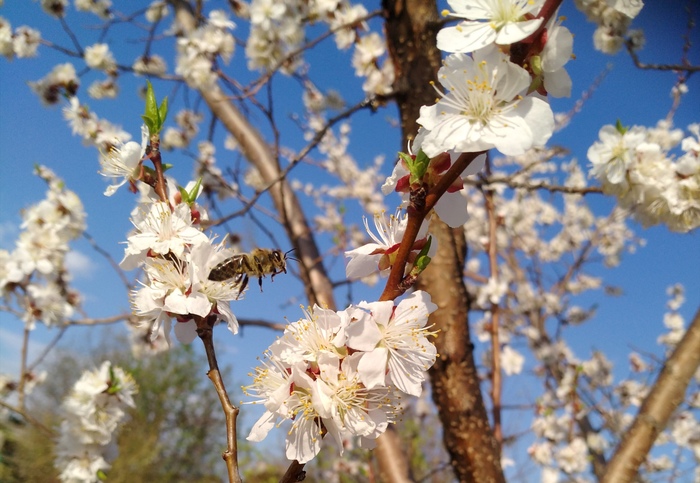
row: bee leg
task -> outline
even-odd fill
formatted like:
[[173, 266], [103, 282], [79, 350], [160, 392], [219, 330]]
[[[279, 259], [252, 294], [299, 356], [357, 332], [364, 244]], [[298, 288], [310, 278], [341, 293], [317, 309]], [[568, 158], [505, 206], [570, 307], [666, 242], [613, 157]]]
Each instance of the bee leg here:
[[236, 298], [237, 300], [244, 291], [247, 286], [249, 279], [250, 278], [246, 275], [244, 275], [241, 280], [241, 282], [239, 290], [238, 295]]
[[273, 271], [271, 274], [271, 282], [275, 281], [274, 280], [274, 277], [278, 274], [283, 273], [280, 271]]
[[261, 275], [259, 278], [258, 276], [260, 290], [261, 292], [263, 291], [262, 286], [262, 282], [263, 284], [262, 280], [263, 278]]

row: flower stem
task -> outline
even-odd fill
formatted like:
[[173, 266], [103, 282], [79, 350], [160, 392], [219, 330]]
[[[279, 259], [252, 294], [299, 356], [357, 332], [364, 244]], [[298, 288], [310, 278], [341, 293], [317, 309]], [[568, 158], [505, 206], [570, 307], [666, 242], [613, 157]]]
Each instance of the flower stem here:
[[148, 156], [153, 164], [156, 174], [156, 179], [154, 189], [161, 201], [168, 202], [168, 195], [167, 195], [161, 156], [159, 148], [159, 135], [157, 134], [151, 136], [150, 152]]
[[484, 153], [485, 151], [471, 153], [462, 153], [449, 169], [428, 192], [425, 196], [425, 203], [415, 203], [421, 208], [408, 210], [408, 217], [406, 229], [394, 263], [392, 267], [384, 290], [379, 300], [382, 301], [393, 300], [404, 293], [408, 287], [401, 282], [404, 280], [405, 268], [408, 258], [423, 222], [432, 209], [440, 198], [476, 157]]

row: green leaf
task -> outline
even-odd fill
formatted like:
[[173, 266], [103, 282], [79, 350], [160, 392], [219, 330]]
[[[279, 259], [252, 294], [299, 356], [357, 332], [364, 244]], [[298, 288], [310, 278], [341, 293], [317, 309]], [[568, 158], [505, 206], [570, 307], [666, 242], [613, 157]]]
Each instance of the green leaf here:
[[168, 100], [167, 95], [162, 101], [158, 110], [159, 115], [160, 129], [163, 126], [167, 117], [168, 109]]
[[149, 130], [150, 135], [158, 134], [161, 130], [167, 117], [168, 105], [167, 97], [164, 98], [159, 107], [158, 105], [153, 87], [149, 80], [147, 82], [145, 111], [142, 118]]
[[622, 135], [624, 135], [628, 130], [628, 128], [622, 125], [620, 119], [617, 119], [616, 124], [615, 126], [617, 131]]
[[185, 188], [181, 186], [177, 186], [177, 188], [181, 196], [183, 202], [186, 203], [191, 206], [191, 203], [187, 200], [189, 200], [189, 195], [185, 189]]
[[427, 170], [430, 160], [430, 159], [421, 149], [416, 156], [414, 157], [406, 153], [400, 152], [398, 154], [400, 159], [405, 163], [410, 174], [409, 183], [412, 185], [421, 181]]
[[425, 270], [428, 266], [432, 259], [428, 254], [432, 241], [432, 237], [429, 236], [426, 243], [417, 256], [410, 271], [410, 276], [416, 277]]
[[[149, 126], [149, 129], [153, 124], [154, 128], [157, 125], [159, 116], [157, 103], [152, 85], [148, 80], [147, 85], [145, 100], [146, 101], [144, 115], [142, 116], [146, 122]], [[155, 134], [152, 131], [151, 134]]]
[[428, 168], [430, 161], [430, 159], [421, 149], [416, 156], [414, 163], [416, 173], [415, 173], [418, 179], [422, 179]]
[[156, 130], [156, 126], [153, 120], [144, 115], [141, 116], [148, 129], [150, 134], [154, 133]]
[[202, 177], [198, 178], [195, 184], [188, 194], [188, 204], [193, 204], [196, 200], [198, 194], [201, 187], [202, 181]]

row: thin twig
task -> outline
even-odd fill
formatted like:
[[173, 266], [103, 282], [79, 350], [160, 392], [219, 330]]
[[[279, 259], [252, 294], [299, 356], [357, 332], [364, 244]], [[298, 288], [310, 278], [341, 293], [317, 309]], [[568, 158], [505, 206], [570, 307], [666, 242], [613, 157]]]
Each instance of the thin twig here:
[[31, 424], [35, 426], [43, 432], [52, 439], [56, 437], [54, 431], [49, 428], [28, 413], [18, 407], [13, 406], [9, 404], [4, 401], [0, 400], [0, 407], [3, 407], [8, 410], [18, 414], [26, 421]]
[[[500, 359], [500, 344], [499, 335], [500, 315], [499, 304], [492, 302], [490, 307], [491, 315], [490, 333], [491, 333], [491, 352], [492, 359], [491, 388], [493, 425], [494, 437], [501, 446], [503, 442], [503, 437], [501, 421], [501, 407], [502, 379]], [[489, 245], [488, 244], [489, 276], [490, 280], [498, 281], [498, 269], [497, 222], [492, 190], [484, 190], [485, 205], [488, 221]]]
[[18, 407], [23, 413], [24, 409], [25, 393], [27, 370], [28, 347], [29, 337], [31, 331], [25, 323], [24, 329], [21, 356], [21, 362], [19, 379], [18, 390]]
[[464, 184], [480, 188], [486, 186], [491, 186], [497, 184], [504, 184], [513, 189], [524, 189], [530, 191], [542, 190], [552, 192], [558, 192], [566, 194], [579, 194], [583, 195], [592, 193], [599, 194], [604, 193], [600, 187], [580, 187], [556, 185], [550, 185], [543, 181], [535, 183], [526, 183], [513, 181], [513, 176], [505, 177], [490, 177], [483, 179], [466, 179]]
[[243, 483], [239, 474], [237, 452], [236, 428], [239, 409], [231, 404], [229, 397], [219, 371], [213, 340], [213, 327], [217, 320], [217, 315], [210, 315], [206, 317], [201, 317], [195, 316], [195, 321], [197, 325], [197, 333], [203, 343], [205, 350], [209, 367], [207, 375], [214, 385], [225, 415], [227, 435], [227, 447], [222, 456], [226, 463], [229, 479], [229, 483]]
[[109, 253], [98, 245], [94, 238], [87, 232], [83, 232], [83, 237], [88, 241], [95, 251], [96, 251], [104, 257], [112, 267], [118, 276], [119, 276], [127, 290], [130, 290], [132, 285], [119, 265]]
[[329, 129], [342, 120], [348, 118], [356, 112], [362, 109], [371, 108], [372, 104], [371, 100], [365, 99], [350, 108], [327, 121], [323, 128], [316, 132], [312, 139], [290, 162], [284, 169], [280, 171], [279, 175], [264, 188], [256, 193], [241, 209], [218, 219], [207, 222], [203, 222], [203, 226], [207, 228], [220, 225], [234, 218], [242, 216], [249, 212], [257, 202], [260, 197], [276, 185], [286, 179], [289, 174], [308, 154], [313, 149], [319, 144]]

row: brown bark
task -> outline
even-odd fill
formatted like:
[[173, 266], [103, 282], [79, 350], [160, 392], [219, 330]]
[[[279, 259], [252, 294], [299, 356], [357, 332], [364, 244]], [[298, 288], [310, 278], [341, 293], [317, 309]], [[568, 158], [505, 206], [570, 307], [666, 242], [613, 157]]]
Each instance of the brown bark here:
[[468, 296], [463, 282], [462, 271], [466, 248], [463, 232], [459, 229], [452, 229], [438, 220], [431, 223], [431, 232], [437, 240], [438, 251], [428, 268], [419, 279], [417, 287], [430, 293], [433, 301], [440, 308], [430, 316], [430, 323], [441, 331], [435, 341], [440, 356], [430, 371], [433, 399], [438, 409], [443, 428], [443, 437], [446, 448], [450, 455], [452, 468], [460, 482], [505, 482], [500, 463], [500, 449], [492, 430], [484, 404], [471, 341], [467, 315], [468, 307]]
[[385, 26], [389, 54], [393, 62], [395, 71], [394, 95], [400, 112], [402, 135], [402, 150], [405, 151], [408, 139], [416, 134], [418, 129], [417, 121], [421, 106], [434, 103], [436, 93], [429, 83], [435, 81], [437, 72], [441, 65], [441, 54], [436, 45], [436, 37], [439, 26], [435, 0], [384, 0], [382, 4], [386, 21]]
[[[440, 355], [430, 372], [433, 398], [438, 408], [443, 426], [444, 441], [456, 476], [461, 482], [503, 482], [504, 478], [500, 463], [500, 450], [492, 432], [483, 401], [478, 375], [474, 361], [467, 316], [468, 301], [462, 275], [466, 246], [463, 234], [459, 229], [453, 230], [438, 220], [432, 222], [432, 233], [438, 245], [438, 251], [427, 270], [420, 276], [416, 288], [428, 291], [439, 308], [429, 320], [441, 332], [435, 341]], [[435, 37], [439, 26], [435, 2], [428, 0], [383, 0], [388, 47], [396, 70], [395, 91], [401, 119], [403, 147], [416, 133], [420, 107], [434, 103], [436, 94], [429, 82], [436, 80], [437, 71], [441, 65], [441, 53], [436, 47]]]

